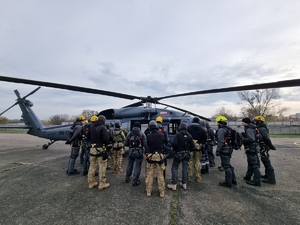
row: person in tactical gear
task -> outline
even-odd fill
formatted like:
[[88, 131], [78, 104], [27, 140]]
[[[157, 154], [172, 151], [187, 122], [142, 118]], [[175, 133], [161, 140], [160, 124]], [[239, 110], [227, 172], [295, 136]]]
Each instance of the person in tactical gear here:
[[91, 143], [90, 156], [90, 165], [88, 175], [88, 183], [89, 189], [91, 189], [98, 185], [98, 184], [95, 179], [95, 173], [98, 165], [99, 169], [99, 184], [98, 189], [101, 190], [106, 188], [110, 186], [110, 184], [106, 182], [106, 175], [107, 161], [108, 155], [106, 151], [106, 147], [109, 143], [109, 135], [107, 130], [104, 124], [105, 124], [106, 119], [104, 116], [100, 115], [94, 123], [91, 123], [90, 128], [88, 134], [88, 139], [89, 139]]
[[234, 167], [231, 166], [230, 160], [233, 150], [230, 141], [228, 137], [228, 132], [231, 128], [227, 126], [227, 118], [223, 116], [218, 116], [215, 121], [216, 121], [218, 127], [217, 134], [217, 143], [216, 156], [220, 156], [221, 160], [221, 166], [224, 168], [225, 172], [225, 180], [218, 183], [222, 186], [231, 188], [232, 184], [237, 185], [236, 177], [234, 171]]
[[81, 148], [79, 156], [80, 156], [80, 164], [84, 164], [84, 161], [86, 157], [85, 155], [86, 149], [85, 143], [86, 139], [86, 135], [85, 128], [88, 123], [88, 120], [85, 120], [83, 124], [82, 130], [83, 136], [82, 134]]
[[90, 152], [90, 141], [88, 139], [87, 135], [89, 131], [90, 124], [92, 123], [90, 120], [89, 122], [85, 122], [87, 123], [83, 126], [83, 137], [81, 147], [81, 149], [83, 153], [83, 172], [83, 176], [86, 176], [88, 173], [90, 162], [89, 164]]
[[188, 171], [188, 163], [190, 159], [191, 156], [190, 151], [195, 148], [195, 145], [192, 137], [187, 131], [187, 125], [185, 122], [181, 122], [178, 128], [178, 132], [176, 133], [173, 141], [172, 146], [175, 152], [171, 170], [172, 172], [172, 180], [171, 184], [168, 184], [167, 187], [172, 190], [175, 191], [177, 186], [178, 172], [178, 168], [181, 161], [182, 163], [182, 180], [181, 185], [183, 189], [187, 189]]
[[146, 150], [147, 146], [147, 139], [145, 135], [141, 130], [141, 125], [139, 122], [135, 122], [131, 131], [126, 137], [125, 143], [126, 144], [124, 145], [129, 147], [129, 151], [128, 164], [127, 163], [125, 182], [129, 183], [132, 173], [134, 164], [135, 162], [135, 165], [133, 177], [133, 186], [137, 186], [137, 185], [141, 184], [139, 177], [140, 176], [142, 161], [143, 163], [144, 147]]
[[[245, 154], [246, 152], [248, 166], [246, 174], [244, 178], [245, 179], [247, 184], [255, 186], [261, 186], [261, 180], [260, 165], [258, 155], [259, 142], [259, 138], [257, 138], [257, 134], [255, 129], [257, 129], [255, 124], [252, 124], [250, 118], [243, 118], [242, 121], [242, 125], [244, 126], [244, 130], [245, 130], [242, 134], [244, 138], [243, 140], [243, 144], [245, 149]], [[252, 175], [254, 175], [252, 181], [251, 179]]]
[[85, 120], [85, 117], [83, 116], [78, 116], [76, 120], [71, 127], [71, 130], [70, 135], [72, 135], [71, 138], [64, 144], [71, 144], [71, 154], [69, 160], [67, 172], [68, 176], [72, 175], [76, 175], [80, 173], [77, 169], [74, 169], [75, 163], [76, 160], [79, 154], [80, 149], [80, 145], [82, 138], [82, 126]]
[[152, 192], [154, 174], [156, 169], [158, 184], [159, 191], [160, 193], [160, 197], [163, 198], [165, 194], [165, 182], [163, 172], [164, 174], [165, 166], [165, 161], [164, 148], [165, 138], [163, 133], [158, 132], [158, 127], [156, 121], [152, 120], [149, 123], [149, 127], [151, 130], [151, 134], [150, 132], [147, 136], [147, 143], [148, 149], [145, 150], [145, 157], [147, 161], [147, 170], [148, 172], [146, 180], [146, 188], [147, 196], [150, 197]]
[[107, 129], [109, 136], [109, 143], [106, 148], [107, 154], [108, 154], [108, 158], [107, 169], [111, 169], [113, 168], [112, 163], [112, 156], [113, 140], [113, 128], [112, 130], [113, 124], [109, 122], [106, 122], [105, 125]]
[[[202, 144], [201, 148], [202, 152], [202, 155], [200, 159], [201, 165], [201, 174], [204, 174], [209, 173], [209, 164], [208, 147], [207, 140], [203, 143]], [[204, 120], [200, 120], [200, 125], [205, 132], [207, 137], [208, 137], [208, 132], [206, 126], [206, 124]]]
[[113, 140], [112, 159], [112, 166], [113, 172], [117, 173], [118, 174], [123, 172], [122, 165], [123, 156], [124, 152], [124, 144], [126, 136], [125, 136], [123, 131], [121, 129], [121, 123], [120, 121], [116, 121], [115, 124], [115, 128], [113, 132]]
[[157, 116], [156, 119], [157, 124], [158, 126], [158, 130], [159, 132], [164, 134], [165, 138], [164, 149], [164, 154], [167, 156], [165, 157], [170, 157], [171, 155], [171, 147], [169, 143], [169, 141], [168, 132], [165, 130], [163, 124], [162, 126], [163, 118], [161, 116]]
[[207, 136], [205, 130], [201, 127], [200, 122], [200, 118], [198, 117], [194, 117], [192, 121], [192, 124], [187, 127], [187, 130], [191, 135], [195, 143], [195, 145], [194, 149], [192, 149], [191, 153], [191, 157], [188, 164], [189, 169], [188, 176], [188, 180], [191, 181], [193, 176], [193, 171], [195, 174], [196, 182], [200, 182], [201, 180], [201, 165], [200, 160], [202, 156], [202, 150], [201, 148], [202, 144], [206, 142], [207, 138]]
[[214, 129], [210, 127], [209, 123], [206, 121], [207, 135], [208, 154], [209, 160], [209, 165], [210, 167], [214, 167], [215, 165], [215, 160], [214, 162], [215, 157], [213, 151], [213, 146], [217, 145], [216, 144], [215, 139], [215, 131]]
[[272, 184], [276, 184], [275, 174], [273, 166], [271, 164], [269, 152], [270, 148], [272, 150], [276, 150], [276, 149], [273, 145], [269, 137], [269, 131], [266, 124], [265, 123], [265, 118], [262, 116], [256, 116], [254, 119], [254, 124], [256, 124], [257, 128], [259, 131], [262, 138], [263, 139], [259, 142], [260, 150], [260, 154], [261, 160], [265, 168], [265, 175], [262, 175], [262, 182]]

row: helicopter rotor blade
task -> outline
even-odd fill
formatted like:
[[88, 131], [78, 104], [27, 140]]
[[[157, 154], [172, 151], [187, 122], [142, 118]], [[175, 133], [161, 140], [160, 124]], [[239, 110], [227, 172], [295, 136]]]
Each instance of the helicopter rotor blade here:
[[39, 87], [35, 89], [31, 92], [25, 96], [23, 97], [21, 97], [19, 92], [17, 91], [19, 90], [16, 90], [14, 91], [18, 99], [16, 101], [16, 103], [15, 103], [10, 107], [1, 113], [0, 116], [6, 112], [10, 109], [12, 108], [20, 102], [20, 101], [24, 100], [29, 96], [33, 94], [41, 88], [42, 87]]
[[191, 112], [177, 107], [166, 104], [165, 103], [157, 102], [157, 104], [160, 104], [165, 106], [170, 107], [183, 112], [187, 113], [191, 114], [189, 115], [197, 116], [202, 119], [209, 121], [211, 121], [211, 120], [207, 118]]
[[141, 99], [141, 97], [130, 95], [114, 92], [107, 91], [96, 89], [82, 87], [70, 85], [61, 84], [48, 82], [33, 80], [32, 80], [17, 78], [10, 77], [0, 76], [0, 81], [3, 81], [17, 83], [21, 83], [33, 85], [43, 86], [48, 87], [61, 89], [75, 91], [88, 93], [95, 94], [99, 94], [108, 96], [115, 97], [132, 100], [135, 99]]
[[140, 102], [137, 102], [123, 107], [121, 108], [135, 107], [143, 106], [144, 105]]
[[242, 91], [250, 90], [263, 89], [276, 88], [291, 87], [300, 86], [300, 79], [293, 79], [291, 80], [287, 80], [274, 82], [258, 84], [239, 86], [224, 88], [206, 90], [191, 92], [179, 94], [171, 95], [157, 98], [157, 100], [165, 99], [168, 98], [185, 96], [196, 95], [204, 94], [219, 93], [225, 92]]

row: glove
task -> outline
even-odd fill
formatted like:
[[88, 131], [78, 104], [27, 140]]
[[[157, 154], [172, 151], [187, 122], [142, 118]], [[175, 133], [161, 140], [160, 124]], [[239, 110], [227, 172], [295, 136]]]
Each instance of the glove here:
[[220, 156], [220, 152], [216, 152], [216, 156]]
[[64, 143], [66, 144], [71, 144], [71, 142], [69, 140]]

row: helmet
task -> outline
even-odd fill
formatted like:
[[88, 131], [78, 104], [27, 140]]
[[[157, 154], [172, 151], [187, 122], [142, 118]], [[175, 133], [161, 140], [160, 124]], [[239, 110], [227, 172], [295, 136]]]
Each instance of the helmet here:
[[157, 116], [159, 117], [156, 117], [156, 122], [162, 123], [163, 122], [163, 118], [161, 116]]
[[81, 115], [77, 117], [77, 120], [82, 121], [86, 120], [85, 119], [85, 117]]
[[196, 116], [196, 117], [193, 118], [192, 123], [200, 123], [200, 118]]
[[90, 118], [91, 123], [92, 122], [94, 122], [98, 120], [98, 117], [94, 115]]
[[262, 116], [256, 116], [254, 119], [254, 120], [259, 121], [265, 122], [265, 118]]
[[115, 128], [120, 128], [121, 126], [121, 122], [119, 120], [115, 121], [115, 122], [114, 126], [115, 124]]
[[107, 129], [110, 129], [110, 123], [108, 122], [106, 122], [105, 125]]
[[159, 128], [158, 127], [157, 122], [153, 120], [152, 119], [149, 123], [149, 126], [150, 130], [155, 129]]
[[104, 124], [106, 120], [106, 117], [102, 115], [99, 115], [98, 118], [98, 120], [102, 121]]
[[225, 116], [219, 115], [221, 116], [219, 116], [214, 120], [218, 123], [223, 124], [227, 124], [227, 118]]

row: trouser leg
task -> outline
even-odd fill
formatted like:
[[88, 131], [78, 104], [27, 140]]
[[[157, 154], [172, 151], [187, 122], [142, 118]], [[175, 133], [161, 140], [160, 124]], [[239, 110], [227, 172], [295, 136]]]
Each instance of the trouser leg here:
[[177, 184], [178, 178], [178, 167], [180, 163], [180, 161], [174, 157], [171, 170], [172, 172], [172, 184]]
[[133, 183], [136, 183], [139, 179], [140, 174], [143, 160], [142, 156], [141, 158], [136, 158], [135, 160], [135, 164], [133, 178]]
[[79, 149], [81, 148], [78, 147], [72, 147], [71, 152], [70, 159], [69, 157], [68, 169], [68, 173], [70, 173], [74, 172], [74, 170], [75, 162], [77, 158], [79, 153]]
[[220, 155], [221, 160], [221, 164], [225, 171], [225, 181], [230, 184], [232, 183], [233, 176], [232, 175], [232, 169], [230, 163], [230, 156], [228, 156]]

